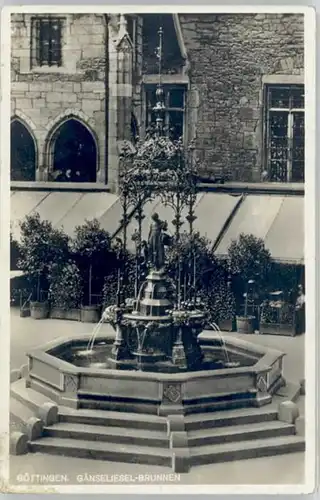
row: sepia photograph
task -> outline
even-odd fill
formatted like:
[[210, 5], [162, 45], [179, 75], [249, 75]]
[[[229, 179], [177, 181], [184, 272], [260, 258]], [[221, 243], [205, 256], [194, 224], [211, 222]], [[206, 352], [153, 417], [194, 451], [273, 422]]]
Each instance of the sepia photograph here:
[[6, 304], [8, 360], [2, 390], [10, 392], [8, 407], [8, 454], [4, 460], [9, 492], [133, 492], [176, 492], [202, 492], [214, 492], [272, 491], [311, 492], [315, 466], [315, 438], [314, 257], [314, 67], [315, 11], [307, 8], [270, 8], [212, 7], [171, 9], [133, 8], [33, 7], [10, 8], [2, 17], [8, 42], [4, 80], [10, 88], [3, 95], [2, 122], [2, 176], [7, 172], [8, 245], [10, 252], [10, 304]]

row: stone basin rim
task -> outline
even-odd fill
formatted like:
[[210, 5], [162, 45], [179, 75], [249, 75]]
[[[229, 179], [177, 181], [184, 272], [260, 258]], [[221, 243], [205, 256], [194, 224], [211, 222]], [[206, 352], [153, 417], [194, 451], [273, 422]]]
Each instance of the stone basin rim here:
[[[276, 349], [256, 344], [247, 340], [234, 337], [230, 334], [225, 335], [224, 333], [214, 334], [210, 331], [205, 331], [198, 335], [198, 340], [204, 341], [202, 345], [209, 345], [204, 342], [218, 340], [223, 340], [226, 345], [230, 344], [245, 348], [249, 348], [253, 353], [263, 355], [268, 354], [277, 357], [282, 356], [282, 357], [286, 356], [286, 353]], [[74, 341], [88, 341], [92, 338], [92, 333], [80, 333], [75, 336], [64, 336], [58, 337], [37, 347], [36, 349], [32, 349], [27, 352], [28, 355], [38, 351], [47, 351], [56, 347], [62, 343], [65, 344]], [[113, 332], [98, 333], [95, 339], [95, 343], [102, 341], [115, 339], [115, 333]]]
[[[126, 370], [97, 368], [78, 367], [67, 361], [63, 360], [48, 352], [56, 347], [71, 344], [78, 341], [90, 341], [91, 335], [87, 334], [80, 334], [77, 336], [61, 337], [53, 340], [36, 349], [31, 350], [27, 353], [27, 357], [36, 359], [52, 366], [65, 374], [84, 375], [90, 375], [103, 378], [108, 374], [108, 377], [124, 380], [128, 379], [162, 381], [175, 381], [180, 382], [197, 379], [205, 378], [209, 376], [215, 378], [231, 376], [237, 374], [251, 373], [252, 375], [270, 371], [274, 362], [286, 355], [283, 352], [261, 346], [257, 346], [251, 342], [236, 338], [231, 338], [228, 336], [222, 336], [227, 346], [244, 347], [261, 356], [254, 365], [234, 368], [228, 368], [209, 370], [191, 371], [171, 374], [147, 371]], [[96, 336], [96, 343], [107, 340], [111, 341], [114, 337], [110, 335], [101, 334]], [[205, 337], [206, 340], [221, 340], [221, 335], [210, 335]]]

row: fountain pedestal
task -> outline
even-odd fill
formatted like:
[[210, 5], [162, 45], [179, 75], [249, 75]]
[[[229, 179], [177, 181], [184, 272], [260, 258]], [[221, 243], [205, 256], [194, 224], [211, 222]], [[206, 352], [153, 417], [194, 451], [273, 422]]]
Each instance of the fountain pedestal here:
[[111, 362], [117, 367], [131, 366], [141, 371], [176, 372], [197, 369], [202, 359], [201, 349], [198, 344], [197, 336], [202, 330], [202, 324], [204, 316], [200, 311], [181, 309], [175, 309], [170, 297], [169, 281], [163, 271], [157, 270], [151, 270], [141, 289], [140, 295], [136, 300], [134, 310], [128, 310], [116, 307], [112, 308], [112, 323], [116, 331], [116, 336], [112, 350]]

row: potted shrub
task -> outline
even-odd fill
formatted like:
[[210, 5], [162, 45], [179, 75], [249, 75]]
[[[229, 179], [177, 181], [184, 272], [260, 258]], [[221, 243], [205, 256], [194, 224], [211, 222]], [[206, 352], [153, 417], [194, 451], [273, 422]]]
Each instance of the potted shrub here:
[[14, 238], [12, 233], [10, 230], [10, 270], [17, 270], [18, 268], [18, 263], [20, 256], [20, 250], [18, 241]]
[[[118, 261], [116, 266], [109, 271], [108, 275], [104, 277], [104, 281], [102, 293], [103, 301], [102, 299], [103, 308], [117, 303], [118, 293], [120, 293], [120, 301], [122, 301], [121, 286], [121, 263], [122, 262]], [[127, 254], [126, 261], [126, 272], [128, 277], [128, 281], [126, 289], [126, 293], [127, 297], [134, 297], [134, 286], [135, 268], [135, 264], [133, 256]]]
[[111, 248], [111, 239], [109, 233], [101, 228], [98, 221], [95, 219], [91, 221], [87, 221], [81, 226], [76, 227], [75, 233], [75, 237], [72, 243], [72, 249], [74, 258], [80, 271], [84, 288], [83, 295], [83, 302], [81, 306], [81, 321], [93, 323], [98, 322], [100, 318], [101, 308], [101, 304], [93, 303], [93, 295], [100, 296], [102, 292], [104, 276], [108, 273], [108, 268], [113, 265], [114, 253]]
[[[257, 319], [254, 304], [255, 295], [260, 296], [266, 285], [267, 281], [267, 277], [271, 267], [271, 257], [270, 253], [265, 247], [263, 240], [252, 235], [240, 234], [239, 239], [232, 241], [228, 251], [228, 265], [230, 272], [237, 278], [234, 280], [235, 286], [235, 293], [238, 311], [242, 308], [243, 302], [243, 296], [245, 297], [244, 314], [237, 315], [237, 330], [245, 333], [249, 333], [255, 330]], [[254, 293], [252, 290], [254, 284]]]
[[52, 318], [59, 319], [67, 319], [80, 321], [81, 317], [81, 313], [80, 309], [83, 293], [83, 286], [80, 271], [74, 262], [70, 261], [69, 262], [55, 270], [50, 277], [49, 295], [51, 308], [50, 315]]
[[[249, 280], [247, 286], [247, 290], [244, 294], [245, 301], [244, 308], [244, 315], [236, 315], [236, 326], [238, 333], [252, 334], [255, 330], [256, 324], [257, 319], [255, 313], [254, 295], [250, 289], [250, 287], [254, 284], [254, 280]], [[250, 310], [253, 311], [251, 315], [249, 314]]]
[[216, 329], [217, 326], [222, 331], [231, 331], [235, 330], [234, 322], [235, 320], [235, 301], [232, 293], [224, 276], [221, 274], [219, 279], [218, 279], [210, 286], [201, 290], [198, 290], [198, 297], [202, 305], [208, 313], [208, 320], [206, 326], [207, 329]]
[[46, 295], [48, 288], [48, 282], [50, 273], [54, 266], [58, 266], [67, 260], [69, 250], [68, 243], [68, 237], [61, 230], [55, 229], [49, 221], [42, 221], [39, 214], [35, 213], [25, 218], [20, 224], [21, 231], [20, 252], [18, 267], [24, 272], [32, 290], [32, 299], [30, 303], [30, 310], [31, 316], [35, 319], [43, 319], [48, 317], [49, 313], [49, 304]]
[[295, 303], [290, 303], [287, 299], [286, 301], [282, 291], [273, 292], [269, 294], [269, 298], [264, 301], [261, 307], [260, 330], [260, 334], [276, 334], [288, 336], [293, 336], [304, 331], [304, 316], [303, 312], [304, 304], [304, 295], [301, 287], [298, 291], [298, 297]]
[[221, 331], [227, 331], [232, 332], [235, 328], [234, 324], [236, 315], [235, 299], [232, 292], [225, 281], [221, 281], [218, 286], [214, 291], [214, 299], [212, 303], [212, 308], [216, 315], [216, 321]]

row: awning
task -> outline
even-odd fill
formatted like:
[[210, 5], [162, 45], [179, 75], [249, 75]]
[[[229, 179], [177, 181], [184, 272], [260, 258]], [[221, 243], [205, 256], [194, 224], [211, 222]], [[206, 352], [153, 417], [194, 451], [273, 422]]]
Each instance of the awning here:
[[304, 259], [304, 198], [300, 196], [256, 195], [248, 195], [243, 200], [227, 228], [221, 238], [216, 249], [216, 254], [222, 256], [226, 255], [232, 240], [237, 239], [241, 233], [251, 234], [264, 240], [266, 248], [268, 248], [273, 259], [279, 262], [290, 263], [303, 263]]
[[[239, 195], [235, 196], [226, 194], [207, 192], [198, 195], [195, 208], [195, 216], [197, 217], [194, 223], [194, 229], [199, 232], [201, 236], [205, 236], [214, 244], [228, 220], [232, 215], [241, 199]], [[145, 205], [144, 213], [145, 217], [142, 224], [142, 238], [146, 240], [148, 236], [151, 215], [156, 212], [159, 214], [160, 219], [168, 221], [168, 233], [173, 236], [175, 229], [172, 223], [174, 216], [173, 209], [169, 206], [164, 206], [159, 198]], [[135, 245], [131, 239], [134, 232], [137, 228], [137, 221], [133, 218], [128, 227], [128, 248], [133, 249]], [[182, 232], [188, 230], [188, 224], [186, 220], [188, 213], [187, 208], [182, 215], [183, 224], [181, 228]]]
[[25, 216], [38, 212], [41, 219], [50, 221], [54, 227], [58, 227], [63, 228], [68, 235], [72, 236], [76, 226], [81, 225], [87, 220], [91, 220], [97, 218], [100, 222], [102, 227], [109, 231], [112, 227], [116, 230], [121, 214], [121, 210], [119, 205], [115, 211], [113, 206], [117, 205], [118, 199], [116, 195], [105, 192], [94, 192], [90, 193], [57, 191], [52, 192], [42, 191], [13, 191], [11, 194], [11, 228], [14, 238], [19, 241], [20, 239], [20, 230], [19, 223]]
[[[225, 256], [232, 240], [237, 239], [241, 233], [250, 234], [263, 239], [272, 256], [276, 261], [291, 263], [304, 263], [304, 196], [251, 194], [244, 196], [237, 194], [210, 192], [199, 193], [196, 201], [194, 229], [211, 241], [218, 256]], [[102, 227], [112, 235], [119, 230], [122, 213], [120, 201], [116, 195], [107, 192], [41, 191], [22, 190], [11, 192], [11, 225], [13, 237], [19, 241], [20, 237], [19, 222], [27, 215], [38, 212], [41, 218], [50, 221], [54, 227], [62, 227], [68, 235], [73, 236], [76, 225], [81, 225], [87, 220], [98, 219]], [[142, 224], [142, 237], [147, 240], [151, 215], [157, 211], [161, 219], [168, 221], [168, 232], [174, 235], [174, 227], [171, 222], [174, 217], [172, 208], [161, 203], [160, 198], [146, 204], [144, 211], [145, 217]], [[137, 222], [133, 216], [127, 230], [128, 238], [128, 248], [133, 250], [134, 244], [131, 238], [137, 227]], [[189, 229], [186, 221], [187, 211], [184, 211], [182, 231]]]

